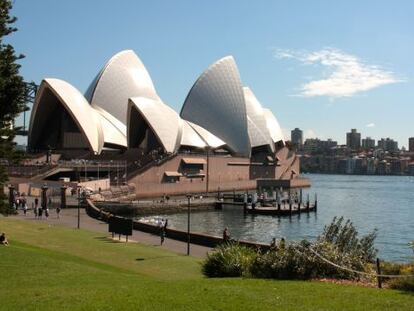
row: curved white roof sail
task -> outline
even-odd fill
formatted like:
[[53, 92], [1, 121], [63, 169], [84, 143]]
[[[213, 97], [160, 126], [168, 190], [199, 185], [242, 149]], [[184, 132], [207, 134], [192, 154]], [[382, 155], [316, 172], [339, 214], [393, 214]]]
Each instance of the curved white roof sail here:
[[145, 97], [154, 99], [158, 99], [151, 77], [143, 64], [136, 54], [131, 50], [126, 50], [118, 53], [110, 59], [106, 65], [94, 80], [88, 89], [85, 95], [93, 106], [97, 106], [101, 107], [116, 118], [125, 125], [127, 124], [127, 119], [128, 99], [131, 97]]
[[206, 143], [210, 148], [215, 149], [226, 145], [226, 143], [216, 136], [211, 133], [207, 130], [200, 126], [193, 123], [189, 121], [183, 121], [187, 122], [197, 133]]
[[270, 134], [272, 138], [275, 143], [279, 141], [285, 142], [284, 138], [283, 133], [279, 124], [279, 123], [274, 115], [270, 109], [264, 109], [264, 111], [266, 119], [266, 124]]
[[[28, 139], [29, 145], [33, 147], [40, 138], [40, 130], [50, 124], [44, 124], [50, 121], [48, 117], [56, 118], [58, 116], [51, 116], [53, 106], [56, 102], [62, 106], [70, 116], [82, 134], [91, 151], [97, 154], [101, 152], [104, 142], [102, 129], [100, 121], [95, 112], [81, 93], [74, 87], [68, 83], [62, 80], [49, 78], [43, 80], [41, 84], [32, 110], [29, 128], [29, 135]], [[45, 95], [49, 91], [53, 94], [54, 99], [47, 98]], [[50, 131], [54, 131], [51, 127]]]
[[[131, 119], [131, 115], [132, 109], [136, 109], [146, 121], [153, 132], [157, 137], [159, 141], [163, 146], [166, 152], [174, 153], [178, 149], [181, 138], [181, 121], [179, 115], [175, 111], [165, 104], [159, 99], [158, 100], [144, 97], [134, 97], [129, 99], [128, 112], [129, 123], [137, 121]], [[128, 133], [128, 137], [132, 134]], [[129, 125], [128, 130], [129, 132]]]
[[98, 106], [94, 108], [96, 109], [92, 108], [95, 112], [101, 122], [104, 140], [104, 143], [118, 146], [127, 148], [126, 131], [126, 126], [121, 123], [115, 118]]
[[274, 151], [274, 145], [269, 131], [267, 127], [267, 123], [265, 113], [260, 103], [257, 99], [252, 91], [247, 87], [243, 88], [245, 98], [246, 106], [246, 110], [248, 118], [248, 130], [250, 139], [250, 143], [252, 147], [260, 146], [265, 145], [269, 145], [272, 151]]
[[181, 145], [195, 147], [202, 149], [206, 147], [207, 145], [206, 143], [199, 135], [190, 125], [187, 121], [181, 119], [182, 132]]
[[227, 146], [236, 153], [245, 156], [250, 156], [250, 146], [247, 127], [246, 109], [243, 91], [239, 73], [233, 57], [229, 56], [221, 59], [209, 67], [198, 79], [195, 83], [187, 96], [180, 114], [183, 119], [190, 121], [204, 128], [226, 142]]

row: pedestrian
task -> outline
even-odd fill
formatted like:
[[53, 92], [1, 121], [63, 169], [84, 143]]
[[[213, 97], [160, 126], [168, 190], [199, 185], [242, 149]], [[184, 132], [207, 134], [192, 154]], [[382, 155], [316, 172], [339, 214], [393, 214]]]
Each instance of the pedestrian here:
[[230, 241], [230, 235], [227, 227], [226, 226], [223, 232], [223, 242], [227, 243], [228, 242]]
[[59, 206], [57, 206], [56, 209], [57, 219], [61, 218], [60, 217], [60, 212], [61, 210]]
[[38, 206], [35, 204], [33, 208], [35, 219], [37, 219], [38, 215]]
[[27, 204], [28, 203], [24, 202], [23, 210], [24, 214], [24, 216], [26, 216], [27, 210], [28, 209]]
[[36, 197], [34, 201], [35, 205], [36, 210], [38, 207], [39, 201], [40, 200]]
[[45, 210], [45, 216], [47, 220], [49, 216], [49, 209], [47, 206]]
[[163, 226], [161, 226], [160, 229], [160, 245], [163, 245], [165, 238], [165, 231]]

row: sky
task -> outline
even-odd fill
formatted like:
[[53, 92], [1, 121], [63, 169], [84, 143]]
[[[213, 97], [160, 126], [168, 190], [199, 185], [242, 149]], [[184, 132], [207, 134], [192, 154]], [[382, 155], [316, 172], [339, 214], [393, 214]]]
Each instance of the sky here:
[[390, 137], [398, 141], [400, 146], [408, 146], [408, 137], [414, 137], [414, 0], [341, 1], [306, 1], [178, 0], [174, 1], [104, 0], [75, 0], [67, 1], [45, 0], [15, 0], [12, 14], [18, 18], [16, 25], [18, 31], [7, 38], [17, 51], [27, 56], [21, 62], [21, 73], [26, 81], [33, 81], [39, 84], [46, 77], [63, 79], [84, 92], [97, 73], [111, 56], [122, 50], [131, 49], [135, 51], [147, 68], [158, 93], [166, 104], [179, 111], [193, 83], [208, 66], [224, 56], [233, 55], [237, 63], [243, 84], [251, 88], [262, 105], [272, 110], [284, 131], [286, 139], [290, 139], [290, 130], [296, 127], [303, 129], [305, 138], [335, 139], [341, 144], [346, 142], [346, 132], [355, 127], [364, 137], [369, 136], [376, 139]]

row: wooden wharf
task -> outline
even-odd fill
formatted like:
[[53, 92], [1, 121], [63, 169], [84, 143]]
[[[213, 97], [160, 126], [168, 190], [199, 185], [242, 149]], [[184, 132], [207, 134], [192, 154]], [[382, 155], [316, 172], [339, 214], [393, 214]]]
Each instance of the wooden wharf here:
[[216, 201], [215, 206], [216, 209], [221, 209], [225, 206], [242, 206], [244, 213], [248, 214], [259, 215], [286, 216], [303, 213], [316, 212], [317, 208], [317, 200], [315, 197], [315, 202], [312, 204], [308, 201], [304, 203], [296, 202], [289, 202], [279, 203], [279, 204], [275, 201], [266, 201], [256, 204], [240, 202], [239, 200], [220, 200]]

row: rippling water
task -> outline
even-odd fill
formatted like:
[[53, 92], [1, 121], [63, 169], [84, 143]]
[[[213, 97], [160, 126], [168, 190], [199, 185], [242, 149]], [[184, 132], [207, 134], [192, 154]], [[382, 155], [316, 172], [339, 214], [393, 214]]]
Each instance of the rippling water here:
[[[361, 176], [308, 174], [307, 178], [311, 179], [312, 187], [308, 190], [312, 202], [314, 193], [318, 194], [318, 209], [317, 213], [297, 215], [290, 217], [278, 217], [254, 215], [244, 215], [241, 207], [226, 207], [221, 211], [211, 211], [192, 213], [191, 218], [191, 231], [211, 234], [220, 236], [224, 227], [228, 227], [232, 238], [269, 243], [273, 237], [279, 238], [284, 237], [290, 240], [296, 240], [304, 238], [312, 239], [322, 232], [325, 225], [330, 223], [334, 216], [343, 216], [352, 220], [358, 231], [362, 234], [368, 233], [375, 228], [379, 229], [376, 245], [379, 251], [379, 257], [386, 260], [405, 261], [412, 260], [414, 253], [407, 244], [414, 239], [414, 177], [398, 176]], [[161, 217], [168, 217], [169, 227], [186, 230], [187, 226], [187, 214], [175, 214]]]

